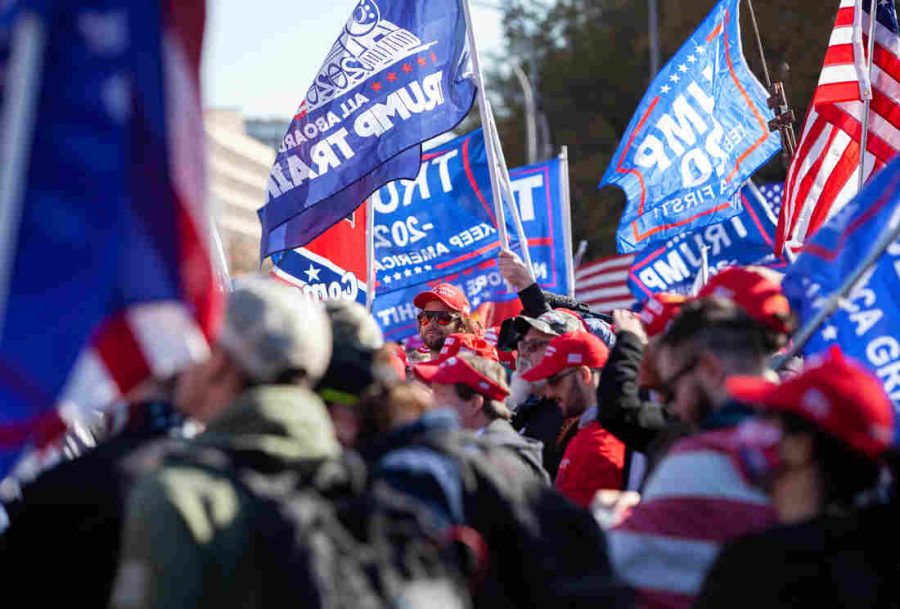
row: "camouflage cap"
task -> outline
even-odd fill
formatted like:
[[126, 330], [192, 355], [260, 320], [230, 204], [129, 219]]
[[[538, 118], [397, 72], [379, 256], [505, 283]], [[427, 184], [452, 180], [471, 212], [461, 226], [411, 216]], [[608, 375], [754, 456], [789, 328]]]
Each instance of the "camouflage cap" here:
[[582, 318], [573, 312], [561, 309], [554, 309], [543, 314], [536, 318], [522, 316], [516, 317], [514, 323], [516, 332], [523, 337], [531, 328], [553, 336], [559, 336], [573, 332], [583, 332], [588, 331]]
[[303, 371], [314, 384], [325, 371], [331, 355], [332, 345], [330, 324], [322, 306], [302, 296], [297, 290], [260, 277], [248, 277], [235, 281], [234, 290], [229, 297], [219, 343], [254, 381], [264, 383], [271, 382], [287, 371]]

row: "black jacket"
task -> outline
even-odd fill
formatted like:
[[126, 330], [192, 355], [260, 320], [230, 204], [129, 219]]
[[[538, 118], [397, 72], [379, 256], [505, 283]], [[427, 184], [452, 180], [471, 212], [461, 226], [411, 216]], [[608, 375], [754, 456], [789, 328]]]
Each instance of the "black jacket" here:
[[552, 479], [554, 480], [565, 449], [565, 443], [560, 443], [560, 434], [564, 420], [561, 410], [555, 401], [533, 396], [517, 408], [511, 423], [514, 429], [525, 437], [533, 439], [542, 443], [542, 459], [543, 467]]
[[779, 526], [763, 533], [746, 537], [731, 544], [724, 549], [709, 574], [694, 607], [702, 609], [780, 608], [805, 609], [853, 608], [858, 609], [900, 607], [900, 564], [891, 532], [897, 521], [897, 505], [869, 507], [850, 515], [824, 517], [800, 524]]
[[620, 332], [616, 343], [602, 372], [597, 394], [598, 402], [603, 405], [598, 414], [598, 420], [603, 427], [612, 433], [630, 449], [646, 453], [672, 419], [664, 406], [648, 400], [638, 384], [638, 377], [644, 350], [644, 346], [635, 334], [628, 332]]
[[60, 464], [23, 487], [21, 500], [7, 506], [11, 525], [0, 538], [0, 569], [9, 595], [27, 593], [30, 605], [36, 607], [59, 607], [71, 604], [74, 598], [81, 607], [106, 607], [119, 558], [120, 536], [128, 493], [137, 478], [158, 464], [169, 442], [165, 438], [177, 418], [165, 403], [132, 405], [128, 425], [120, 434], [77, 458]]

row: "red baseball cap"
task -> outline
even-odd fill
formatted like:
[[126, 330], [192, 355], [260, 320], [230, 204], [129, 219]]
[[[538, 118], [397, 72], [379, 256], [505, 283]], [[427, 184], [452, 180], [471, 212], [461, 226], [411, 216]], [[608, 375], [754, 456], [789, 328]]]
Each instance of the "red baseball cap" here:
[[736, 400], [759, 406], [764, 410], [791, 413], [808, 421], [841, 441], [854, 450], [872, 459], [879, 457], [892, 443], [895, 427], [893, 407], [878, 378], [835, 348], [817, 361], [813, 360], [801, 374], [778, 384], [755, 377], [733, 377], [727, 380], [727, 389]]
[[639, 316], [648, 337], [653, 337], [663, 333], [680, 310], [681, 306], [686, 302], [687, 296], [663, 292], [651, 296], [644, 305]]
[[716, 297], [730, 300], [742, 308], [754, 320], [781, 334], [789, 334], [792, 330], [790, 324], [791, 312], [788, 300], [785, 296], [774, 272], [763, 268], [730, 267], [713, 276], [698, 294], [698, 298]]
[[544, 356], [536, 366], [523, 374], [522, 378], [530, 383], [546, 379], [555, 375], [567, 368], [581, 366], [586, 366], [592, 369], [603, 368], [609, 356], [609, 350], [602, 340], [587, 332], [575, 332], [553, 338], [547, 346]]
[[437, 300], [441, 302], [454, 311], [469, 315], [471, 311], [470, 303], [461, 289], [449, 283], [442, 283], [435, 286], [429, 290], [418, 294], [414, 299], [413, 303], [417, 308], [422, 309], [430, 302]]
[[471, 356], [465, 357], [453, 356], [442, 362], [432, 370], [427, 373], [427, 378], [422, 379], [429, 383], [448, 384], [462, 384], [466, 385], [478, 393], [488, 398], [499, 401], [504, 401], [509, 394], [509, 389], [503, 381], [491, 378], [472, 365], [471, 360], [486, 359]]
[[477, 356], [496, 361], [499, 360], [496, 348], [482, 338], [473, 334], [459, 333], [453, 333], [446, 338], [443, 346], [436, 359], [418, 364], [412, 369], [417, 376], [428, 382], [425, 376], [433, 373], [441, 363], [462, 353], [471, 353]]

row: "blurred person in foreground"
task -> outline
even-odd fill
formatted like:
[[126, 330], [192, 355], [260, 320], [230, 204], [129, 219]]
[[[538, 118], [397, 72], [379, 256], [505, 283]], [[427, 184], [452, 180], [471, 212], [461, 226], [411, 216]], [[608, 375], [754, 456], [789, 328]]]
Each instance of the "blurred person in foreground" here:
[[[325, 406], [312, 389], [328, 367], [331, 348], [330, 323], [322, 307], [297, 295], [296, 291], [268, 280], [254, 278], [238, 282], [228, 301], [224, 326], [208, 360], [184, 372], [176, 389], [176, 401], [185, 412], [206, 425], [205, 431], [181, 447], [187, 455], [206, 455], [210, 450], [239, 458], [260, 471], [271, 473], [338, 456], [340, 448]], [[254, 562], [255, 498], [232, 476], [176, 455], [167, 459], [159, 470], [141, 479], [130, 494], [123, 537], [122, 558], [110, 605], [117, 608], [256, 607], [261, 603], [263, 574]]]
[[[755, 406], [762, 414], [740, 426], [735, 452], [743, 474], [770, 494], [780, 525], [734, 542], [723, 550], [707, 578], [696, 607], [710, 608], [776, 607], [857, 608], [894, 607], [900, 605], [900, 567], [893, 547], [884, 537], [896, 525], [896, 505], [872, 503], [880, 477], [880, 467], [894, 437], [896, 425], [893, 409], [880, 380], [836, 350], [812, 360], [801, 374], [779, 385], [760, 379], [731, 378], [727, 387], [736, 399]], [[870, 505], [858, 508], [868, 492]]]
[[588, 507], [599, 489], [622, 489], [625, 460], [625, 446], [597, 422], [598, 405], [596, 391], [601, 371], [608, 358], [609, 351], [600, 339], [583, 331], [559, 336], [550, 341], [540, 362], [523, 375], [524, 380], [531, 382], [545, 381], [545, 395], [556, 402], [566, 419], [577, 419], [577, 432], [567, 446], [555, 480], [555, 487], [573, 502], [583, 507]]
[[417, 316], [419, 334], [433, 359], [438, 356], [446, 338], [453, 333], [481, 334], [479, 324], [471, 317], [471, 306], [464, 293], [457, 287], [448, 283], [441, 283], [415, 297], [413, 303], [420, 311]]
[[645, 483], [641, 502], [609, 533], [610, 553], [619, 575], [637, 589], [640, 606], [689, 608], [722, 544], [742, 535], [762, 530], [774, 523], [775, 516], [767, 496], [741, 477], [729, 453], [735, 427], [753, 413], [750, 408], [731, 400], [725, 385], [727, 377], [738, 375], [765, 378], [770, 350], [765, 333], [754, 319], [731, 300], [703, 299], [686, 303], [660, 340], [658, 353], [659, 387], [674, 413], [684, 424], [690, 435], [673, 443]]
[[525, 469], [546, 483], [550, 482], [549, 477], [542, 465], [542, 446], [540, 442], [518, 434], [509, 422], [512, 415], [505, 402], [509, 394], [505, 371], [502, 365], [497, 361], [468, 353], [460, 353], [435, 366], [424, 364], [418, 365], [415, 374], [430, 384], [435, 403], [440, 406], [451, 408], [457, 413], [463, 428], [471, 431], [488, 442], [508, 449], [518, 457]]

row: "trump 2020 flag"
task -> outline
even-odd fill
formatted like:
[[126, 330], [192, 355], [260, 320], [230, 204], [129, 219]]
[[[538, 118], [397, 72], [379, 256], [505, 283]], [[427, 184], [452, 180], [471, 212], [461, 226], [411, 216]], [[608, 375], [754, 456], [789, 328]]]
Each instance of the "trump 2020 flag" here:
[[366, 304], [367, 288], [366, 245], [366, 217], [369, 206], [365, 203], [304, 247], [277, 253], [271, 256], [274, 264], [271, 274], [275, 279], [299, 289], [304, 295], [318, 301], [333, 300], [348, 300]]
[[720, 222], [740, 212], [740, 203], [736, 195], [746, 179], [780, 149], [779, 136], [769, 131], [768, 120], [773, 116], [767, 106], [765, 90], [746, 65], [742, 52], [739, 23], [739, 0], [721, 0], [688, 40], [654, 79], [639, 105], [599, 186], [616, 185], [624, 190], [628, 201], [617, 234], [619, 253], [632, 253], [684, 231]]
[[[826, 298], [837, 290], [851, 272], [870, 252], [887, 227], [894, 229], [900, 224], [900, 159], [895, 159], [872, 179], [860, 194], [818, 230], [786, 273], [783, 283], [784, 292], [803, 323], [815, 316]], [[896, 312], [900, 309], [900, 238], [895, 238], [875, 266], [863, 275], [833, 315], [826, 321], [804, 349], [806, 355], [824, 351], [833, 345], [839, 345], [842, 351], [868, 366], [881, 380], [895, 407], [900, 411], [900, 321]]]
[[285, 136], [267, 183], [267, 203], [259, 212], [263, 232], [261, 256], [304, 245], [355, 209], [377, 188], [397, 178], [414, 179], [419, 171], [420, 143], [454, 128], [466, 115], [474, 101], [475, 85], [468, 77], [464, 19], [459, 0], [360, 0], [305, 96]]
[[[0, 202], [0, 370], [0, 479], [26, 449], [38, 448], [95, 407], [110, 404], [149, 377], [166, 378], [207, 352], [220, 310], [221, 297], [214, 280], [204, 185], [204, 134], [200, 101], [199, 71], [204, 19], [204, 2], [175, 2], [156, 0], [71, 0], [25, 4], [14, 25], [3, 103], [18, 104], [20, 115], [33, 117], [18, 132], [4, 131], [4, 151], [2, 179], [13, 185]], [[21, 160], [18, 172], [8, 169]]]

